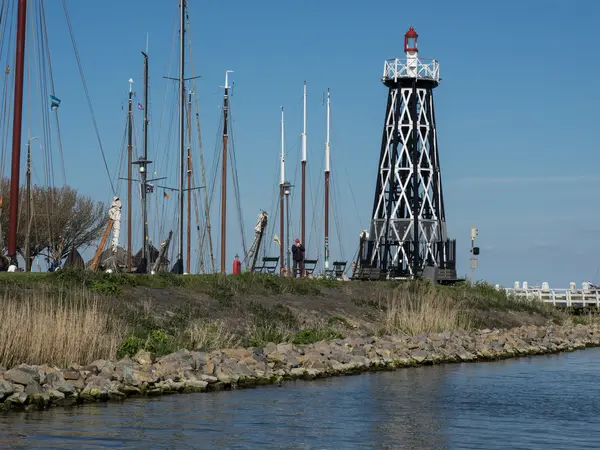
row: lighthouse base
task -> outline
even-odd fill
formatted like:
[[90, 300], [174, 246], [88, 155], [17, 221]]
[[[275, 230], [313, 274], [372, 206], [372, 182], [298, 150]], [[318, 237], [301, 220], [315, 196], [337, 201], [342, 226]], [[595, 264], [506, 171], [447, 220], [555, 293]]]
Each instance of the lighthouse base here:
[[433, 267], [435, 266], [426, 266], [423, 270], [423, 272], [420, 278], [429, 280], [435, 283], [446, 285], [453, 285], [464, 280], [457, 277], [456, 269]]

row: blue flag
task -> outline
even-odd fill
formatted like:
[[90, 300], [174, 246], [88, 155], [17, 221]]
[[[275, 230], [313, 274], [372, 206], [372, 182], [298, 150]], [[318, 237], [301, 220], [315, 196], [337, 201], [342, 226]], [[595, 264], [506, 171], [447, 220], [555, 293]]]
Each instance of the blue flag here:
[[57, 110], [61, 102], [62, 101], [53, 95], [50, 95], [51, 101], [51, 110]]

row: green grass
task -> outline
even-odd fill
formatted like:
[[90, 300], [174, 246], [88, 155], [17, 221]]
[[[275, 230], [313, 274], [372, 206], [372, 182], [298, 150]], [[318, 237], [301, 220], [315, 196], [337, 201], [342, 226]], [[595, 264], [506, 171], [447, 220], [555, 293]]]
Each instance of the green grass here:
[[[111, 328], [114, 344], [94, 353], [94, 358], [133, 355], [141, 348], [162, 355], [184, 348], [203, 351], [236, 346], [265, 346], [268, 342], [306, 344], [343, 337], [357, 329], [360, 320], [367, 318], [373, 322], [369, 327], [387, 334], [414, 334], [422, 332], [494, 327], [494, 318], [508, 313], [514, 321], [534, 316], [560, 323], [570, 320], [575, 323], [588, 323], [590, 317], [570, 319], [567, 314], [539, 301], [514, 298], [486, 283], [466, 283], [452, 287], [437, 286], [426, 282], [339, 282], [326, 279], [294, 279], [265, 274], [215, 275], [186, 275], [160, 274], [154, 275], [112, 274], [65, 270], [54, 273], [0, 273], [0, 298], [4, 298], [0, 311], [8, 305], [19, 305], [32, 297], [36, 298], [37, 323], [44, 323], [45, 303], [53, 305], [51, 313], [61, 312], [66, 329], [78, 329], [76, 323], [70, 324], [71, 317], [84, 317], [84, 311], [77, 309], [78, 316], [69, 313], [75, 298], [81, 299], [78, 305], [85, 305], [88, 298], [97, 298], [97, 315], [99, 323], [119, 323], [119, 329]], [[6, 335], [20, 336], [24, 343], [9, 361], [20, 359], [40, 363], [62, 361], [58, 355], [71, 345], [66, 337], [57, 349], [42, 346], [47, 340], [39, 336], [36, 353], [28, 352], [28, 336], [19, 331], [23, 326], [17, 318], [23, 315], [15, 309], [14, 318], [4, 331]], [[185, 290], [190, 301], [168, 305], [168, 313], [159, 313], [149, 301], [126, 302], [125, 292], [136, 287], [166, 289], [170, 291]], [[307, 311], [317, 309], [303, 318], [282, 303], [273, 303], [273, 299], [283, 295], [318, 297], [318, 303], [307, 304]], [[319, 308], [320, 303], [327, 307], [328, 295], [337, 295], [336, 313], [323, 313]], [[348, 310], [339, 307], [340, 295], [347, 300]], [[39, 355], [53, 355], [49, 361], [38, 361]], [[210, 312], [205, 307], [209, 298], [213, 299]], [[38, 326], [32, 322], [30, 328], [35, 335]], [[92, 354], [82, 347], [79, 354]], [[90, 334], [89, 345], [96, 345]]]
[[30, 287], [36, 285], [46, 285], [62, 287], [84, 287], [101, 294], [114, 296], [121, 295], [125, 288], [138, 286], [152, 288], [182, 288], [211, 295], [227, 304], [234, 295], [262, 294], [272, 294], [319, 295], [324, 288], [335, 288], [340, 286], [340, 282], [328, 279], [298, 279], [283, 277], [267, 274], [261, 274], [245, 272], [238, 276], [219, 274], [189, 275], [182, 276], [169, 273], [150, 275], [109, 273], [75, 270], [62, 270], [55, 273], [0, 273], [0, 290], [9, 287]]

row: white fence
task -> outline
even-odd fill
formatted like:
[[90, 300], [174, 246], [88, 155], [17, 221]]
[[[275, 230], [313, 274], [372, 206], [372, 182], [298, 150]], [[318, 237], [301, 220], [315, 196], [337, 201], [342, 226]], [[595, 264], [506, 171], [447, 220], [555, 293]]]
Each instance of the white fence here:
[[600, 288], [594, 286], [587, 282], [582, 283], [582, 288], [577, 288], [574, 282], [570, 283], [569, 289], [550, 289], [547, 283], [542, 283], [542, 286], [535, 286], [529, 287], [525, 281], [521, 287], [519, 282], [516, 281], [513, 288], [505, 288], [505, 291], [509, 294], [530, 299], [537, 299], [546, 303], [550, 303], [556, 306], [567, 307], [575, 306], [576, 307], [595, 307], [600, 308]]

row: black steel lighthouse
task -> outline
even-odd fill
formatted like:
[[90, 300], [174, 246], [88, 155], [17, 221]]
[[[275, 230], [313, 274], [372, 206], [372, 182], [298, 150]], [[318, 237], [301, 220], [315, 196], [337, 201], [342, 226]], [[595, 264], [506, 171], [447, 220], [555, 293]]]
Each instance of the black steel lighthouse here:
[[404, 39], [405, 59], [396, 58], [385, 61], [382, 82], [388, 89], [387, 103], [370, 229], [361, 238], [361, 254], [358, 265], [372, 273], [376, 269], [380, 278], [433, 278], [441, 282], [456, 280], [455, 255], [456, 241], [448, 239], [446, 225], [434, 108], [433, 91], [440, 81], [438, 60], [419, 58], [417, 44], [418, 36], [411, 25]]

